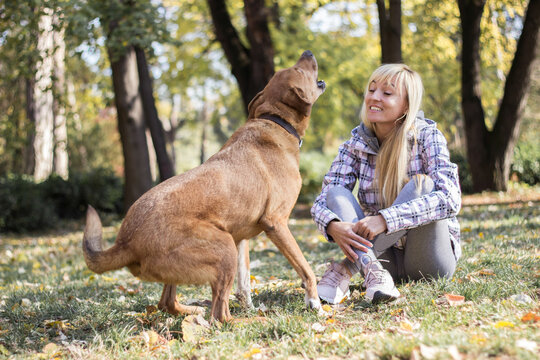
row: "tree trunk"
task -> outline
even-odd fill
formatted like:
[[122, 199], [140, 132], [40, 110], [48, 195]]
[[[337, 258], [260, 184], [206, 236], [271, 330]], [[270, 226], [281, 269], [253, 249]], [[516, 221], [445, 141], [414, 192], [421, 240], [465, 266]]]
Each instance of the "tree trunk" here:
[[33, 144], [35, 157], [34, 177], [36, 181], [42, 181], [49, 177], [53, 169], [53, 133], [54, 127], [53, 104], [54, 99], [52, 89], [53, 61], [53, 56], [54, 45], [53, 41], [52, 10], [45, 7], [39, 21], [39, 32], [37, 46], [40, 56], [40, 60], [36, 67], [36, 78], [33, 95], [35, 106], [35, 135]]
[[528, 96], [533, 69], [537, 66], [539, 57], [540, 7], [540, 0], [531, 0], [528, 6], [522, 32], [519, 40], [511, 67], [505, 83], [504, 93], [494, 127], [490, 146], [494, 167], [495, 190], [506, 190], [508, 180], [510, 176], [510, 167], [512, 162], [515, 143], [518, 139], [521, 122]]
[[401, 0], [390, 0], [388, 10], [386, 7], [385, 0], [377, 0], [377, 5], [379, 17], [380, 40], [381, 44], [381, 63], [402, 63], [401, 38], [402, 28], [401, 19]]
[[506, 191], [514, 146], [518, 136], [521, 119], [526, 100], [530, 82], [531, 73], [537, 59], [538, 45], [538, 34], [540, 26], [540, 1], [530, 0], [522, 31], [511, 68], [506, 80], [505, 89], [493, 130], [489, 131], [485, 123], [485, 116], [481, 102], [480, 79], [480, 24], [484, 7], [486, 0], [458, 0], [460, 13], [463, 45], [462, 52], [462, 108], [465, 126], [467, 149], [467, 157], [469, 162], [473, 184], [473, 190], [477, 192], [488, 190]]
[[30, 123], [29, 130], [27, 133], [27, 137], [23, 157], [24, 166], [23, 172], [26, 174], [33, 174], [35, 166], [35, 155], [34, 146], [36, 117], [35, 112], [35, 102], [34, 93], [35, 83], [35, 79], [31, 78], [25, 79], [26, 112], [26, 116]]
[[111, 61], [112, 74], [119, 129], [123, 149], [125, 182], [124, 191], [124, 203], [125, 211], [144, 193], [152, 186], [148, 149], [145, 131], [146, 126], [143, 107], [139, 90], [139, 78], [137, 66], [137, 61], [134, 48], [130, 45], [124, 54], [114, 56], [109, 48], [109, 57]]
[[54, 101], [53, 105], [54, 117], [54, 152], [53, 171], [64, 179], [68, 179], [69, 165], [67, 147], [67, 127], [65, 105], [65, 52], [64, 29], [57, 14], [53, 14], [53, 21], [56, 29], [53, 34], [54, 44], [55, 48], [53, 57], [54, 61]]
[[151, 134], [153, 146], [156, 154], [160, 177], [160, 182], [174, 176], [174, 165], [171, 161], [167, 152], [165, 134], [163, 127], [158, 115], [153, 94], [152, 80], [149, 71], [144, 50], [135, 46], [135, 51], [137, 59], [138, 72], [140, 85], [140, 91], [146, 122]]
[[208, 125], [210, 118], [210, 113], [208, 104], [205, 98], [204, 102], [203, 107], [200, 114], [200, 122], [202, 127], [201, 140], [200, 163], [202, 164], [206, 161], [207, 157], [207, 150], [208, 142], [207, 135]]
[[265, 86], [274, 73], [274, 65], [273, 61], [274, 51], [268, 27], [268, 10], [264, 5], [264, 0], [244, 0], [244, 9], [247, 23], [246, 34], [250, 45], [249, 49], [243, 45], [237, 31], [233, 26], [224, 0], [207, 0], [210, 10], [214, 27], [214, 32], [224, 51], [226, 57], [232, 68], [232, 72], [238, 83], [244, 105], [244, 109], [247, 115], [247, 107], [252, 98]]

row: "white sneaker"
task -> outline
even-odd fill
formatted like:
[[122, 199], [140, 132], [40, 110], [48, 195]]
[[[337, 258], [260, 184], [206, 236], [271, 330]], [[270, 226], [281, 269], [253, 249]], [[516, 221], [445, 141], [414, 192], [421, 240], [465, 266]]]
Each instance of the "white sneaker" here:
[[390, 302], [398, 298], [400, 294], [394, 284], [392, 277], [389, 272], [380, 266], [380, 264], [376, 265], [372, 263], [367, 266], [368, 271], [365, 277], [364, 285], [366, 288], [366, 296], [367, 300], [374, 304], [386, 302]]
[[331, 263], [318, 284], [317, 287], [318, 294], [321, 299], [331, 304], [336, 304], [340, 303], [350, 296], [349, 284], [351, 277], [348, 273], [345, 265], [338, 263]]

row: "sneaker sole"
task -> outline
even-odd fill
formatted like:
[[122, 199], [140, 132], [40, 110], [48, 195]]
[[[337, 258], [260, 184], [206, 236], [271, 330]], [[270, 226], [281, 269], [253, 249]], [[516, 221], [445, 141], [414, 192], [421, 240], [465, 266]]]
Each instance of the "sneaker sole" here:
[[333, 305], [338, 304], [344, 301], [345, 300], [349, 297], [350, 297], [350, 290], [349, 290], [340, 301], [337, 301], [329, 299], [319, 295], [319, 298], [325, 302]]
[[378, 304], [391, 302], [397, 299], [397, 297], [391, 295], [380, 291], [376, 291], [373, 296], [371, 303], [375, 305]]

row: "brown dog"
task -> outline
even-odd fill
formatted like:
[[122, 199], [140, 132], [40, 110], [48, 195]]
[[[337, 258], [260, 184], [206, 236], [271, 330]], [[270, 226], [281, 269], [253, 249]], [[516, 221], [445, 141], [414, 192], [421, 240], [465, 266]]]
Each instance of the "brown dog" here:
[[[132, 274], [144, 280], [165, 283], [159, 308], [172, 314], [198, 313], [203, 309], [179, 304], [176, 300], [176, 284], [210, 284], [212, 289], [211, 316], [220, 321], [231, 320], [228, 303], [237, 267], [238, 245], [264, 231], [300, 275], [306, 288], [306, 304], [312, 308], [321, 309], [316, 287], [316, 279], [288, 227], [288, 219], [299, 194], [301, 183], [299, 168], [299, 140], [308, 126], [312, 105], [325, 89], [324, 81], [317, 81], [318, 68], [316, 60], [311, 51], [305, 51], [294, 66], [276, 73], [265, 88], [250, 102], [248, 121], [234, 133], [221, 150], [200, 166], [166, 181], [149, 190], [131, 206], [122, 224], [114, 246], [104, 251], [101, 246], [102, 228], [99, 217], [93, 207], [88, 209], [83, 242], [84, 257], [89, 268], [97, 274], [127, 266]], [[239, 262], [245, 269], [250, 259], [240, 256]], [[243, 295], [250, 298], [244, 282]]]

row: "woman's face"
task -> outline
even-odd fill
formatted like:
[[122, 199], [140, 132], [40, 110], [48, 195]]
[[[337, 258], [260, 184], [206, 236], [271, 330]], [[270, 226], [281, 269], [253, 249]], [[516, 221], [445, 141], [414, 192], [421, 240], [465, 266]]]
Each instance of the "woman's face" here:
[[406, 90], [397, 91], [393, 83], [377, 83], [376, 81], [372, 81], [368, 88], [368, 92], [365, 97], [365, 104], [367, 120], [371, 122], [379, 125], [379, 127], [394, 127], [397, 119], [403, 116], [407, 110]]

